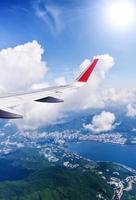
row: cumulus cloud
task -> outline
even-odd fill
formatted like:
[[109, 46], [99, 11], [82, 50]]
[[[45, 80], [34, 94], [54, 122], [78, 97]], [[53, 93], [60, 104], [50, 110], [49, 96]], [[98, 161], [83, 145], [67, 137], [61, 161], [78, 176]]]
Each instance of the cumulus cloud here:
[[[105, 79], [107, 72], [112, 68], [114, 64], [114, 60], [111, 56], [107, 54], [108, 55], [102, 55], [94, 56], [100, 59], [95, 69], [88, 82], [84, 87], [79, 89], [73, 92], [75, 93], [68, 97], [68, 99], [67, 103], [70, 105], [72, 104], [74, 109], [79, 109], [96, 108], [100, 108], [105, 106], [105, 102], [101, 92], [103, 89], [103, 88], [102, 84]], [[91, 60], [86, 59], [80, 66], [79, 70], [80, 72], [85, 68], [86, 68], [91, 61]], [[74, 95], [74, 99], [70, 97]]]
[[115, 113], [107, 112], [103, 111], [101, 114], [97, 115], [94, 116], [92, 120], [92, 123], [90, 124], [85, 125], [85, 124], [83, 125], [85, 129], [87, 129], [95, 133], [105, 132], [110, 131], [116, 127], [116, 122], [115, 124], [116, 118], [114, 114]]
[[18, 107], [18, 111], [19, 109], [23, 115], [23, 119], [17, 120], [12, 120], [11, 119], [12, 123], [16, 123], [17, 127], [21, 130], [23, 131], [26, 130], [34, 130], [41, 126], [45, 126], [51, 124], [52, 124], [56, 121], [58, 121], [62, 119], [63, 117], [63, 113], [61, 109], [61, 104], [57, 105], [52, 104], [40, 103], [31, 102], [24, 105], [20, 105], [22, 106]]
[[[129, 89], [121, 90], [113, 88], [105, 88], [103, 85], [107, 72], [112, 68], [114, 64], [114, 60], [112, 56], [108, 55], [102, 55], [94, 56], [100, 59], [98, 64], [90, 78], [89, 82], [83, 87], [77, 90], [65, 93], [61, 97], [61, 94], [58, 94], [57, 98], [62, 98], [66, 101], [61, 104], [50, 104], [36, 103], [34, 102], [19, 106], [16, 110], [20, 112], [25, 116], [22, 120], [16, 120], [10, 121], [10, 124], [15, 123], [19, 129], [35, 129], [40, 126], [50, 124], [63, 119], [67, 111], [71, 111], [83, 109], [94, 108], [103, 108], [108, 105], [125, 105], [127, 108], [127, 116], [134, 117], [136, 116], [136, 89]], [[0, 72], [1, 76], [0, 81], [0, 93], [4, 93], [20, 90], [38, 89], [41, 88], [50, 86], [46, 81], [47, 65], [42, 57], [44, 50], [37, 41], [28, 42], [28, 43], [11, 48], [4, 49], [0, 51]], [[116, 124], [115, 121], [115, 117], [113, 113], [108, 114], [104, 112], [99, 117], [95, 116], [91, 124], [85, 125], [85, 127], [97, 133], [97, 132], [104, 131], [102, 132], [108, 131], [114, 128]], [[88, 66], [91, 61], [90, 59], [86, 59], [78, 68], [75, 74], [76, 78], [81, 71]], [[60, 76], [54, 81], [55, 85], [62, 85], [67, 83], [64, 77]], [[107, 123], [103, 120], [108, 118]], [[99, 119], [101, 119], [101, 123], [98, 123]], [[109, 117], [106, 118], [107, 114]]]
[[32, 85], [40, 82], [44, 80], [44, 77], [47, 71], [47, 69], [46, 62], [42, 60], [42, 55], [44, 51], [36, 40], [32, 42], [29, 42], [23, 45], [19, 45], [13, 48], [4, 49], [0, 51], [0, 76], [1, 74], [0, 83], [0, 91], [1, 93], [6, 92], [10, 92], [20, 90], [29, 89]]
[[55, 85], [66, 85], [67, 83], [65, 79], [65, 77], [61, 76], [62, 77], [57, 77], [59, 78], [55, 79]]
[[[104, 105], [104, 103], [99, 92], [103, 82], [105, 78], [105, 76], [109, 69], [113, 66], [114, 62], [113, 58], [108, 55], [103, 55], [101, 56], [97, 56], [101, 59], [96, 69], [92, 75], [91, 78], [86, 86], [78, 90], [72, 91], [66, 92], [68, 93], [63, 93], [62, 97], [60, 93], [58, 97], [58, 98], [62, 98], [66, 101], [65, 102], [61, 104], [43, 104], [37, 103], [29, 104], [25, 105], [25, 108], [23, 105], [24, 113], [24, 119], [19, 121], [17, 125], [18, 125], [19, 128], [24, 127], [22, 128], [34, 129], [38, 127], [38, 126], [47, 125], [53, 123], [62, 119], [67, 111], [71, 111], [76, 109], [84, 109], [89, 108], [100, 107]], [[86, 59], [80, 66], [78, 71], [78, 75], [85, 67], [87, 67], [90, 62], [91, 61]], [[55, 84], [59, 85], [60, 84], [61, 85], [66, 83], [66, 81], [64, 77], [59, 77], [55, 80]]]
[[100, 94], [102, 98], [106, 105], [107, 104], [111, 104], [111, 103], [115, 105], [128, 105], [131, 101], [131, 103], [135, 103], [136, 95], [136, 89], [131, 88], [129, 89], [124, 89], [122, 90], [118, 88], [110, 88], [106, 87], [108, 88], [103, 88], [100, 92]]
[[[28, 109], [24, 109], [29, 111], [28, 112], [27, 111], [23, 120], [24, 121], [19, 124], [22, 125], [23, 123], [23, 127], [32, 127], [34, 128], [41, 125], [45, 125], [53, 122], [60, 119], [63, 115], [63, 113], [69, 111], [69, 110], [80, 109], [84, 109], [92, 107], [100, 107], [104, 104], [99, 93], [100, 89], [101, 88], [99, 88], [102, 82], [105, 78], [106, 72], [112, 67], [114, 63], [113, 58], [108, 55], [104, 55], [100, 56], [97, 56], [101, 59], [96, 69], [92, 75], [90, 80], [88, 84], [85, 87], [78, 90], [69, 92], [70, 93], [63, 94], [63, 98], [65, 99], [65, 103], [64, 104], [54, 105], [39, 105], [39, 104], [31, 106], [31, 104]], [[86, 60], [80, 65], [79, 72], [80, 72], [87, 66], [90, 61], [91, 60]], [[56, 83], [60, 84], [65, 83], [65, 79], [61, 77], [56, 80]], [[57, 98], [61, 98], [60, 96]]]
[[132, 104], [128, 104], [127, 107], [127, 116], [130, 117], [136, 117], [136, 104], [130, 105]]
[[[62, 96], [58, 96], [58, 98], [63, 98], [66, 102], [62, 104], [54, 104], [32, 103], [26, 104], [19, 107], [18, 110], [22, 112], [25, 117], [21, 120], [16, 120], [11, 122], [16, 123], [19, 128], [31, 128], [35, 129], [39, 126], [46, 125], [60, 119], [64, 117], [65, 112], [74, 110], [75, 109], [100, 108], [105, 106], [105, 102], [109, 100], [110, 93], [103, 92], [102, 85], [103, 81], [105, 80], [106, 74], [112, 67], [114, 64], [114, 60], [111, 56], [106, 55], [95, 56], [100, 59], [99, 63], [93, 73], [87, 85], [79, 90], [68, 92]], [[0, 72], [1, 76], [0, 83], [0, 92], [8, 92], [20, 90], [35, 89], [46, 87], [50, 86], [46, 81], [47, 64], [42, 58], [44, 50], [37, 41], [33, 41], [22, 45], [19, 45], [13, 48], [4, 49], [0, 51]], [[79, 67], [78, 74], [92, 61], [90, 59], [86, 59]], [[55, 80], [55, 84], [66, 84], [66, 81], [64, 77], [59, 77]]]

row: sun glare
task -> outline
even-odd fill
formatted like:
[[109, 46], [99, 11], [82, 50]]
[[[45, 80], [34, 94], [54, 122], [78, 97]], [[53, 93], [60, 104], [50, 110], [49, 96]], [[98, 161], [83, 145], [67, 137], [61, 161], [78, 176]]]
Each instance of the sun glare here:
[[115, 0], [111, 1], [108, 5], [107, 10], [107, 17], [110, 24], [115, 27], [120, 28], [125, 28], [133, 24], [135, 17], [135, 7], [134, 3], [133, 3], [129, 0], [130, 1], [126, 0]]

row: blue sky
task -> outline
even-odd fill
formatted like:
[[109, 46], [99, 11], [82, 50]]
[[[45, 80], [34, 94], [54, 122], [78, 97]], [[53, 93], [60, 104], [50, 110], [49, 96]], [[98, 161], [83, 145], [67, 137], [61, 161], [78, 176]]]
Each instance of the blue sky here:
[[135, 76], [136, 72], [136, 61], [135, 57], [136, 47], [136, 23], [125, 29], [117, 29], [109, 25], [108, 21], [105, 17], [106, 8], [105, 7], [106, 3], [113, 0], [60, 0], [0, 0], [0, 47], [1, 49], [15, 46], [29, 41], [36, 40], [40, 43], [45, 50], [44, 56], [50, 68], [48, 79], [50, 79], [54, 76], [63, 75], [69, 78], [72, 74], [73, 70], [86, 58], [92, 58], [94, 55], [109, 54], [115, 58], [115, 67], [111, 70], [106, 82], [109, 86], [130, 87], [134, 87], [136, 82]]

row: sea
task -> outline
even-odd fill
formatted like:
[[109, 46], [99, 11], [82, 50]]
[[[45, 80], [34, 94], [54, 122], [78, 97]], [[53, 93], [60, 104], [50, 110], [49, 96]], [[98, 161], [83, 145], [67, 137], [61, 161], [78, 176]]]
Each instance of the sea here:
[[136, 145], [121, 145], [117, 144], [105, 143], [90, 141], [86, 141], [78, 143], [76, 142], [68, 144], [68, 150], [71, 152], [77, 153], [81, 156], [85, 158], [88, 158], [95, 161], [109, 161], [122, 164], [132, 168], [135, 169], [136, 169]]

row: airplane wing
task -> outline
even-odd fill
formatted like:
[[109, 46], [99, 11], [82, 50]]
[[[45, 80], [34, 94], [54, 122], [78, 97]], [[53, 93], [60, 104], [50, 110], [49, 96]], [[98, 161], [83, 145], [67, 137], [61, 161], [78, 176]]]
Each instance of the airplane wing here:
[[59, 103], [63, 102], [63, 99], [61, 99], [57, 98], [58, 94], [61, 94], [68, 91], [69, 90], [75, 89], [84, 85], [88, 80], [93, 70], [98, 62], [98, 59], [94, 59], [92, 62], [83, 72], [72, 84], [46, 88], [35, 90], [25, 92], [21, 92], [13, 93], [2, 96], [0, 96], [0, 118], [7, 118], [9, 119], [22, 118], [23, 116], [12, 109], [10, 108], [24, 103], [27, 102], [33, 101], [47, 103]]

